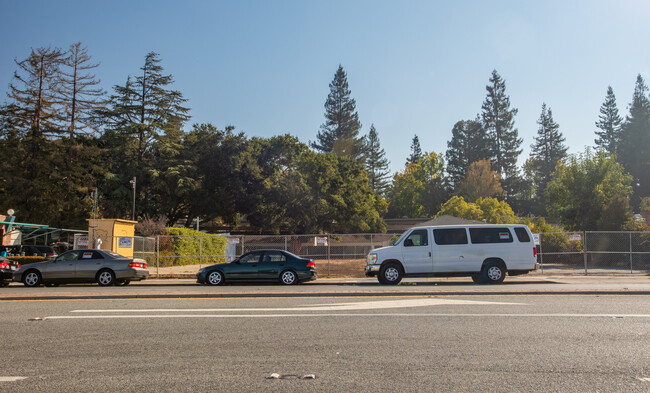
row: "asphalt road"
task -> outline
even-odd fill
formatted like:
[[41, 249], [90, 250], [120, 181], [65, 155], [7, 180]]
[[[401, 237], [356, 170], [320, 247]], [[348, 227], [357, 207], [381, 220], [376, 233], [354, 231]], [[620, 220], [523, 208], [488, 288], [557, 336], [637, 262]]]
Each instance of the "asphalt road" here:
[[[601, 391], [650, 392], [650, 304], [648, 296], [575, 296], [512, 295], [508, 296], [432, 296], [305, 298], [144, 299], [28, 301], [1, 301], [0, 327], [3, 335], [3, 366], [0, 372], [0, 391], [16, 392], [49, 391], [353, 391], [369, 392], [384, 391], [553, 391], [572, 392]], [[282, 379], [266, 379], [276, 372]], [[316, 379], [299, 378], [312, 373]]]

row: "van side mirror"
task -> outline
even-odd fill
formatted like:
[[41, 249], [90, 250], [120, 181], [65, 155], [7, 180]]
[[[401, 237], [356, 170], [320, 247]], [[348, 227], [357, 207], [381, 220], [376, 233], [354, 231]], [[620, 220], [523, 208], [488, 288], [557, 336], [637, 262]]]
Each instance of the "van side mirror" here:
[[404, 246], [406, 247], [410, 247], [414, 245], [412, 239], [405, 239], [404, 242]]

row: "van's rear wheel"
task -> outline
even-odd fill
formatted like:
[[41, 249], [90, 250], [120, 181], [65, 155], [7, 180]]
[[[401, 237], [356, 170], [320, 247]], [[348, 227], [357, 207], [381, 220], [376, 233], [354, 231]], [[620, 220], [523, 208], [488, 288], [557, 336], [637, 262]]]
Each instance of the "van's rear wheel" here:
[[506, 270], [502, 263], [494, 261], [486, 264], [481, 274], [481, 280], [489, 284], [499, 284], [503, 282], [506, 274]]
[[403, 273], [402, 268], [398, 264], [392, 263], [388, 263], [381, 267], [379, 272], [378, 279], [381, 284], [395, 285], [399, 283], [403, 277]]

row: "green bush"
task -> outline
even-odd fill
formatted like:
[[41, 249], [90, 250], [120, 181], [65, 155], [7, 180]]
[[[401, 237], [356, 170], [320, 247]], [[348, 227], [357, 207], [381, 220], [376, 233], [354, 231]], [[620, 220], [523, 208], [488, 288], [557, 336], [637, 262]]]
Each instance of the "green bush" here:
[[169, 237], [164, 236], [160, 238], [160, 260], [162, 266], [179, 265], [188, 265], [216, 263], [225, 261], [225, 249], [227, 242], [227, 238], [223, 236], [210, 235], [187, 228], [167, 228]]

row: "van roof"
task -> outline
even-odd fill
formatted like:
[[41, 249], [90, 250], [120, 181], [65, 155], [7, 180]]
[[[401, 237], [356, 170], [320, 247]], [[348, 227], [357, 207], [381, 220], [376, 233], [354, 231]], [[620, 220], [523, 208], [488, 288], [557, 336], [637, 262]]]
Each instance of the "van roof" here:
[[446, 225], [437, 225], [421, 226], [417, 226], [410, 229], [423, 228], [433, 228], [437, 229], [454, 228], [465, 228], [469, 227], [484, 228], [510, 227], [528, 227], [524, 224], [487, 224], [484, 223], [480, 224], [468, 224]]

